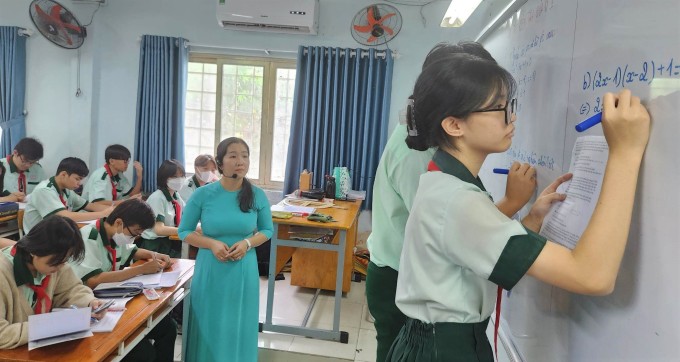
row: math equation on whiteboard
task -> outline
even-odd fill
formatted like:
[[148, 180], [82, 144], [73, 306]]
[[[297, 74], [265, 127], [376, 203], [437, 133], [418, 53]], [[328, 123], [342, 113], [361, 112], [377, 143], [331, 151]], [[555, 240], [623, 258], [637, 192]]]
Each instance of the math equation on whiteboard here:
[[608, 87], [623, 88], [632, 83], [650, 83], [657, 77], [663, 77], [667, 78], [680, 77], [680, 66], [673, 58], [666, 62], [652, 61], [644, 61], [638, 65], [633, 65], [627, 64], [616, 67], [609, 72], [597, 70], [590, 71], [586, 71], [583, 76], [583, 81], [582, 90], [594, 90], [604, 87]]

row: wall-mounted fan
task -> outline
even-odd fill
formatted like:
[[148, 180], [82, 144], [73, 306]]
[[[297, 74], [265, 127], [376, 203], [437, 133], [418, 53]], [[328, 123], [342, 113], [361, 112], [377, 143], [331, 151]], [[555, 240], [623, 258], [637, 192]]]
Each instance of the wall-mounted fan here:
[[385, 44], [394, 38], [400, 31], [402, 24], [402, 17], [399, 11], [393, 6], [386, 4], [374, 4], [366, 7], [359, 11], [355, 16], [351, 25], [351, 32], [354, 39], [359, 43], [363, 45], [374, 46]]
[[34, 24], [41, 34], [58, 46], [69, 49], [77, 49], [82, 45], [86, 36], [86, 31], [71, 12], [58, 2], [51, 0], [33, 0], [29, 7], [29, 15]]

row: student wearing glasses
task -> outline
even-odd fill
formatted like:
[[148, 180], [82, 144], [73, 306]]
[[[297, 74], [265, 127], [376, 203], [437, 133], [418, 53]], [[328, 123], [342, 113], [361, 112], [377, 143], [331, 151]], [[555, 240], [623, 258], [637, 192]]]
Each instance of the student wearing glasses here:
[[[405, 227], [418, 186], [420, 176], [427, 171], [427, 166], [435, 151], [435, 147], [422, 151], [409, 149], [405, 142], [408, 133], [405, 125], [399, 124], [385, 146], [375, 177], [372, 225], [372, 232], [367, 241], [371, 257], [368, 269], [366, 288], [368, 307], [374, 319], [377, 344], [377, 361], [384, 361], [391, 346], [407, 318], [395, 305], [395, 297], [401, 252], [403, 245]], [[522, 165], [515, 163], [507, 178], [505, 197], [496, 204], [500, 211], [511, 218], [532, 196], [536, 187], [536, 180], [531, 177], [532, 168], [527, 164]], [[471, 54], [495, 63], [494, 59], [479, 43], [464, 41], [457, 44], [439, 43], [428, 54], [423, 64], [423, 69], [445, 56], [452, 54]], [[407, 112], [412, 111], [412, 106], [408, 105]]]
[[[85, 247], [84, 255], [81, 262], [71, 262], [70, 265], [77, 277], [81, 279], [84, 284], [93, 289], [102, 283], [123, 281], [138, 275], [156, 273], [170, 265], [171, 261], [168, 255], [157, 253], [136, 247], [133, 242], [144, 230], [153, 226], [154, 222], [153, 210], [143, 201], [139, 199], [130, 199], [121, 202], [111, 213], [108, 217], [98, 219], [95, 225], [87, 225], [80, 229]], [[172, 318], [168, 316], [161, 321], [128, 355], [125, 360], [138, 361], [172, 361], [177, 327]], [[136, 266], [128, 266], [135, 260], [147, 260], [143, 264]], [[153, 345], [149, 340], [154, 340]]]
[[496, 304], [498, 287], [510, 290], [526, 274], [552, 285], [578, 294], [607, 295], [613, 290], [627, 241], [639, 169], [649, 136], [650, 118], [639, 98], [632, 96], [629, 90], [605, 94], [602, 126], [610, 149], [600, 197], [591, 219], [575, 249], [570, 250], [537, 234], [552, 204], [564, 200], [566, 196], [556, 192], [557, 186], [570, 178], [570, 173], [559, 177], [540, 194], [528, 213], [521, 221], [511, 219], [498, 210], [486, 192], [478, 174], [487, 155], [506, 151], [512, 144], [516, 118], [512, 101], [516, 85], [512, 75], [495, 63], [465, 54], [449, 55], [425, 68], [418, 78], [413, 92], [414, 106], [407, 118], [409, 134], [406, 140], [408, 147], [419, 150], [438, 147], [426, 172], [421, 177], [406, 226], [395, 300], [398, 307], [408, 318], [387, 357], [387, 361], [468, 361], [491, 362], [495, 359], [486, 335], [489, 318]]
[[0, 201], [23, 202], [25, 195], [29, 195], [39, 183], [47, 178], [42, 166], [38, 162], [43, 156], [43, 147], [41, 143], [34, 138], [26, 137], [19, 141], [11, 154], [0, 160], [0, 169], [2, 173], [2, 183], [1, 188]]
[[133, 165], [137, 177], [134, 188], [123, 173], [127, 171], [131, 157], [131, 153], [126, 147], [118, 144], [114, 144], [107, 147], [105, 151], [105, 165], [97, 170], [93, 171], [84, 188], [82, 194], [89, 202], [104, 205], [115, 205], [121, 200], [133, 197], [141, 197], [141, 193], [143, 172], [143, 168], [140, 162], [135, 161]]

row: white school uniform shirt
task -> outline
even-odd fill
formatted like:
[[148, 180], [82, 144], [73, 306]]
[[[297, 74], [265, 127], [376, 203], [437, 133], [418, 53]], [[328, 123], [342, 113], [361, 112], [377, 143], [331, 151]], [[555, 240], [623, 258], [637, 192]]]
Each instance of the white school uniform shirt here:
[[[26, 234], [39, 222], [43, 219], [60, 211], [65, 210], [76, 212], [82, 210], [88, 205], [88, 201], [71, 190], [59, 190], [54, 177], [52, 177], [47, 180], [40, 182], [35, 188], [26, 206], [23, 221], [23, 227]], [[62, 203], [61, 198], [66, 204]]]
[[95, 202], [104, 200], [113, 201], [113, 186], [115, 185], [117, 194], [116, 200], [122, 200], [128, 198], [133, 188], [128, 180], [122, 172], [120, 172], [113, 177], [113, 185], [112, 186], [111, 178], [108, 174], [104, 166], [90, 173], [90, 175], [83, 189], [82, 196], [91, 202]]
[[428, 323], [446, 322], [469, 323], [481, 322], [489, 318], [495, 306], [498, 285], [509, 291], [520, 280], [538, 256], [546, 242], [545, 238], [524, 228], [520, 222], [508, 218], [497, 209], [479, 178], [475, 178], [464, 165], [444, 151], [438, 150], [432, 158], [441, 171], [428, 172], [422, 175], [406, 227], [395, 300], [397, 306], [408, 317]]
[[[19, 185], [18, 181], [20, 173], [13, 161], [11, 155], [10, 156], [0, 159], [0, 162], [4, 171], [2, 176], [4, 185], [1, 196], [7, 196], [14, 192], [19, 192]], [[25, 195], [29, 195], [39, 183], [47, 178], [45, 173], [42, 167], [39, 163], [35, 163], [24, 172], [26, 179], [26, 190], [24, 190]]]
[[[171, 196], [167, 190], [163, 189], [158, 189], [149, 196], [146, 201], [151, 207], [154, 213], [156, 223], [157, 221], [163, 222], [165, 226], [178, 227], [174, 222], [175, 216], [175, 211], [171, 200], [174, 199], [178, 201], [183, 210], [185, 203], [176, 191], [172, 196]], [[148, 240], [152, 240], [160, 237], [151, 229], [145, 230], [142, 234], [142, 238]]]
[[183, 185], [182, 189], [179, 192], [180, 198], [186, 202], [188, 201], [190, 197], [197, 188], [201, 187], [199, 183], [196, 175], [193, 175], [193, 176], [186, 178]]
[[[123, 266], [129, 266], [133, 261], [133, 257], [138, 249], [134, 244], [119, 246], [107, 237], [104, 225], [106, 218], [99, 220], [99, 228], [94, 225], [87, 225], [81, 228], [80, 230], [85, 246], [85, 254], [83, 260], [77, 263], [73, 262], [69, 262], [70, 265], [77, 277], [81, 279], [84, 284], [88, 279], [104, 272], [109, 272], [113, 270], [115, 264], [115, 271], [121, 270]], [[116, 251], [116, 259], [114, 263], [111, 252], [107, 249], [107, 245]]]

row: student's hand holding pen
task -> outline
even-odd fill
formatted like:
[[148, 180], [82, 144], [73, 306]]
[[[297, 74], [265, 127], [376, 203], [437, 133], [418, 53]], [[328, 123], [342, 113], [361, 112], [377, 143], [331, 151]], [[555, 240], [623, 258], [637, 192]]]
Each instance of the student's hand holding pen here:
[[170, 266], [171, 264], [171, 259], [168, 255], [160, 253], [153, 252], [153, 255], [152, 259], [158, 261], [162, 268], [164, 269]]
[[140, 274], [152, 274], [157, 273], [163, 270], [163, 266], [161, 265], [161, 261], [156, 259], [151, 259], [146, 262], [138, 266]]
[[518, 209], [524, 206], [534, 194], [537, 185], [536, 174], [536, 169], [527, 163], [522, 164], [518, 162], [513, 162], [512, 166], [509, 169], [506, 184], [505, 198], [512, 203]]
[[[89, 305], [93, 311], [94, 311], [101, 306], [105, 304], [105, 302], [96, 298], [89, 303]], [[105, 316], [107, 308], [97, 313], [92, 313], [90, 317], [100, 320]]]
[[644, 106], [640, 103], [640, 98], [632, 95], [630, 91], [626, 89], [616, 94], [610, 93], [606, 93], [603, 98], [603, 105], [604, 107], [602, 121], [603, 131], [609, 147], [610, 155], [621, 155], [628, 156], [638, 161], [641, 159], [649, 139], [650, 131], [650, 117], [648, 112]]

